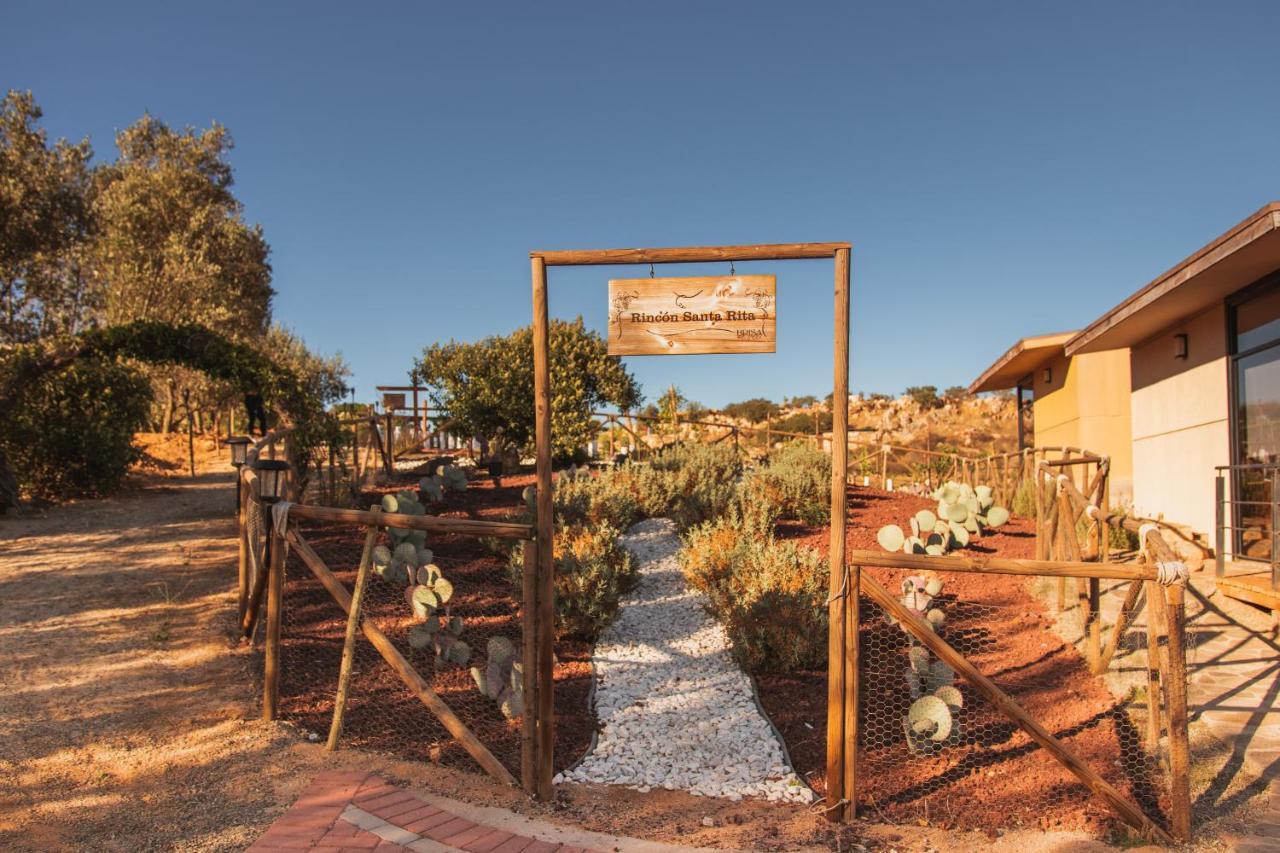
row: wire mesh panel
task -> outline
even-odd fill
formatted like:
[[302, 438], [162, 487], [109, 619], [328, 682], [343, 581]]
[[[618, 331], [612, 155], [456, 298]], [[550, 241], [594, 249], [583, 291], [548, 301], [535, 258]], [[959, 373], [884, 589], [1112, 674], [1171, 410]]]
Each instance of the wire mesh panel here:
[[[519, 606], [505, 558], [491, 552], [475, 537], [451, 535], [432, 538], [433, 563], [452, 587], [452, 594], [430, 621], [408, 594], [405, 578], [370, 574], [362, 609], [365, 620], [384, 634], [431, 688], [511, 773], [519, 776], [521, 734], [518, 666], [520, 639]], [[307, 568], [291, 558], [284, 586], [280, 687], [282, 716], [323, 738], [331, 723], [347, 615]], [[478, 765], [432, 712], [414, 695], [366, 637], [357, 636], [355, 660], [341, 743], [409, 759], [423, 760], [475, 770]], [[303, 535], [348, 590], [353, 588], [365, 530], [345, 524], [308, 528]], [[472, 672], [473, 667], [487, 684], [492, 676], [505, 687], [483, 692]]]
[[[886, 820], [968, 829], [1019, 828], [1107, 832], [1121, 823], [1111, 808], [1064, 766], [876, 604], [864, 597], [861, 602], [862, 707], [860, 713], [858, 796], [861, 814]], [[1147, 716], [1144, 668], [1139, 685], [1114, 684], [1092, 673], [1079, 650], [1059, 633], [1054, 614], [1032, 595], [1026, 578], [990, 574], [926, 573], [878, 569], [863, 569], [935, 628], [935, 632], [1051, 733], [1072, 753], [1162, 825], [1168, 790], [1157, 761], [1143, 743]]]

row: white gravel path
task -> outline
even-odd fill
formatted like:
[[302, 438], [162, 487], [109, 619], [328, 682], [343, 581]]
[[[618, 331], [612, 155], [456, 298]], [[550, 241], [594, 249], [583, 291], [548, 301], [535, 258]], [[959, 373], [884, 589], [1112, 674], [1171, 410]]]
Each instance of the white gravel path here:
[[814, 795], [788, 765], [778, 738], [755, 704], [750, 681], [732, 658], [727, 632], [704, 610], [705, 597], [688, 587], [678, 566], [679, 540], [669, 519], [652, 519], [634, 525], [622, 541], [638, 563], [639, 581], [633, 593], [622, 599], [616, 620], [603, 632], [593, 655], [596, 674], [596, 711], [602, 727], [596, 746], [576, 769], [557, 776], [557, 780], [626, 785], [642, 792], [657, 787], [737, 800], [749, 795], [777, 801], [810, 802]]

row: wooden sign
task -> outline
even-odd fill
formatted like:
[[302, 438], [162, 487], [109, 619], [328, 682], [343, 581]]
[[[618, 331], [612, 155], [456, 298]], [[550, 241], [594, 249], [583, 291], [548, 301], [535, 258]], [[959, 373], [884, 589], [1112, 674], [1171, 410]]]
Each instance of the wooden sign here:
[[609, 280], [608, 352], [613, 355], [670, 355], [724, 353], [771, 353], [776, 351], [776, 277], [771, 275], [742, 275], [738, 276]]
[[383, 408], [387, 411], [392, 411], [406, 408], [406, 398], [404, 393], [392, 393], [384, 392], [383, 397]]

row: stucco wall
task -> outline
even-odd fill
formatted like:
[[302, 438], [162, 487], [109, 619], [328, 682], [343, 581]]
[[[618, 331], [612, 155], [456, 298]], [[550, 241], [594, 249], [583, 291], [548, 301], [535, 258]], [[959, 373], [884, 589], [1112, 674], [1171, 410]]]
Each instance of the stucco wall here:
[[1120, 506], [1132, 500], [1132, 444], [1130, 424], [1130, 398], [1129, 355], [1126, 350], [1114, 350], [1068, 358], [1061, 355], [1049, 362], [1050, 378], [1046, 381], [1043, 367], [1034, 376], [1034, 416], [1035, 444], [1039, 446], [1072, 446], [1111, 456], [1111, 499], [1113, 505]]
[[[1214, 520], [1214, 466], [1229, 462], [1229, 437], [1226, 329], [1224, 307], [1220, 305], [1168, 328], [1131, 351], [1134, 509], [1138, 514], [1187, 525], [1212, 539]], [[1188, 359], [1174, 359], [1174, 334], [1188, 334]]]

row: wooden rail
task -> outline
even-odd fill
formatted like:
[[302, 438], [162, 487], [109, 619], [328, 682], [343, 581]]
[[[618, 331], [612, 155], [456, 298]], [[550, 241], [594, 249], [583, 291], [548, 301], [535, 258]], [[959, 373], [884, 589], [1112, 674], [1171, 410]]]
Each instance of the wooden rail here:
[[[515, 779], [509, 772], [476, 737], [403, 656], [390, 639], [368, 620], [363, 620], [360, 625], [361, 631], [414, 695], [435, 715], [449, 732], [483, 769], [500, 782], [515, 785]], [[352, 605], [351, 595], [298, 531], [289, 529], [287, 539], [304, 563], [327, 590], [338, 605], [349, 615]]]
[[427, 515], [421, 516], [299, 504], [290, 506], [290, 518], [364, 525], [375, 524], [402, 529], [414, 529], [438, 533], [448, 533], [509, 539], [534, 539], [534, 531], [532, 525], [514, 522], [502, 522]]

